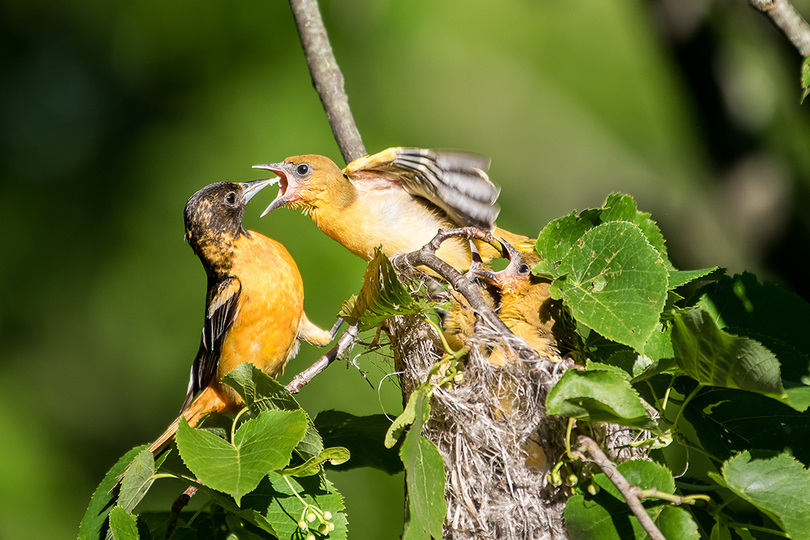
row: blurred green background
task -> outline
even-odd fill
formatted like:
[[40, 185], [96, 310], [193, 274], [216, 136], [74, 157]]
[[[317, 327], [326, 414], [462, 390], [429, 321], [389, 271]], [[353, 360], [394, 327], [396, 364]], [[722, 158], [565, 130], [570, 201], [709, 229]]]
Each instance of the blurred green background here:
[[[6, 442], [0, 446], [0, 538], [73, 538], [92, 490], [119, 455], [159, 434], [180, 407], [202, 324], [205, 278], [199, 263], [183, 240], [182, 209], [187, 198], [206, 183], [261, 178], [250, 166], [305, 152], [340, 158], [307, 71], [287, 3], [281, 0], [228, 2], [131, 0], [126, 2], [1, 0], [0, 25], [0, 223], [3, 237], [0, 308], [0, 426]], [[627, 191], [662, 225], [674, 263], [683, 269], [721, 264], [735, 272], [747, 268], [808, 296], [805, 264], [810, 241], [806, 209], [810, 183], [810, 105], [799, 106], [799, 55], [745, 0], [583, 1], [567, 2], [516, 0], [453, 1], [330, 0], [320, 2], [359, 127], [369, 152], [396, 145], [461, 148], [492, 156], [491, 178], [502, 187], [500, 226], [533, 236], [551, 219], [602, 202], [610, 191]], [[319, 232], [307, 217], [281, 210], [259, 221], [258, 214], [276, 194], [272, 187], [249, 207], [245, 225], [283, 241], [297, 260], [305, 280], [309, 318], [328, 328], [344, 299], [359, 289], [364, 263]], [[371, 385], [355, 369], [336, 364], [299, 395], [310, 412], [336, 408], [359, 414], [400, 411], [398, 392], [388, 377], [379, 394], [376, 388], [391, 367], [381, 358], [360, 357]], [[402, 479], [371, 470], [330, 474], [346, 497], [352, 538], [397, 538], [402, 523]], [[286, 380], [321, 354], [306, 346], [287, 369]], [[175, 492], [154, 503], [166, 509]], [[794, 3], [810, 15], [810, 0]]]

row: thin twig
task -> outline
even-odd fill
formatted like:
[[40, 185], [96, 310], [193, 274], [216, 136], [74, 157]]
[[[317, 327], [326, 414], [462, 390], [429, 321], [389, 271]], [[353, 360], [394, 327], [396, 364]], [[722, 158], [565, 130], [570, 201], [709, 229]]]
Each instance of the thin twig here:
[[316, 0], [289, 0], [291, 6], [314, 86], [322, 102], [330, 125], [345, 162], [347, 163], [367, 153], [349, 107], [348, 98], [344, 88], [344, 78], [333, 53]]
[[431, 269], [448, 282], [466, 299], [472, 309], [492, 328], [499, 333], [513, 337], [518, 352], [531, 356], [537, 356], [537, 353], [516, 336], [509, 329], [486, 302], [475, 285], [457, 270], [434, 254], [445, 240], [456, 237], [481, 240], [487, 242], [496, 241], [490, 233], [471, 227], [457, 229], [445, 230], [439, 230], [435, 237], [427, 244], [417, 251], [397, 255], [391, 260], [395, 267], [409, 266], [415, 268], [421, 266]]
[[663, 535], [644, 508], [640, 499], [642, 492], [641, 488], [633, 485], [619, 472], [616, 466], [607, 456], [593, 439], [581, 434], [578, 438], [579, 447], [585, 450], [605, 474], [608, 479], [613, 483], [625, 499], [628, 506], [652, 540], [667, 540]]
[[329, 351], [305, 370], [299, 373], [286, 385], [286, 389], [293, 394], [297, 393], [317, 375], [329, 366], [332, 362], [338, 358], [342, 358], [345, 353], [355, 342], [358, 331], [358, 325], [356, 324], [347, 328], [335, 346]]
[[191, 497], [195, 495], [198, 490], [196, 486], [189, 486], [174, 502], [172, 505], [167, 527], [165, 538], [169, 538], [176, 527], [179, 516], [185, 506], [189, 504]]
[[770, 18], [774, 25], [780, 29], [804, 58], [810, 56], [810, 26], [807, 22], [798, 12], [789, 0], [749, 0], [750, 4], [756, 9], [762, 12]]

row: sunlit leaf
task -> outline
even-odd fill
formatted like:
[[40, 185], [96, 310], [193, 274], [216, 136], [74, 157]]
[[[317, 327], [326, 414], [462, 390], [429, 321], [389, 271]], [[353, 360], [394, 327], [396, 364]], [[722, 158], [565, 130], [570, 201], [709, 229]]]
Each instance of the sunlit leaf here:
[[625, 222], [609, 222], [589, 230], [569, 252], [560, 264], [559, 272], [566, 277], [554, 282], [578, 323], [584, 324], [611, 340], [631, 346], [641, 352], [656, 326], [665, 305], [668, 273], [664, 259], [650, 244], [636, 225]]
[[200, 481], [208, 486], [233, 496], [238, 505], [242, 496], [256, 488], [259, 482], [268, 472], [285, 467], [289, 462], [293, 450], [303, 437], [308, 422], [302, 412], [268, 411], [261, 412], [255, 419], [246, 420], [236, 431], [233, 442], [228, 442], [206, 431], [193, 429], [182, 419], [177, 434], [177, 445], [184, 462]]
[[[244, 400], [245, 404], [257, 413], [266, 410], [300, 411], [306, 414], [292, 394], [276, 380], [249, 363], [243, 363], [235, 368], [223, 378], [223, 382], [236, 390]], [[300, 455], [306, 460], [318, 455], [323, 449], [323, 444], [320, 436], [308, 416], [308, 422], [307, 433], [296, 448], [296, 453]]]

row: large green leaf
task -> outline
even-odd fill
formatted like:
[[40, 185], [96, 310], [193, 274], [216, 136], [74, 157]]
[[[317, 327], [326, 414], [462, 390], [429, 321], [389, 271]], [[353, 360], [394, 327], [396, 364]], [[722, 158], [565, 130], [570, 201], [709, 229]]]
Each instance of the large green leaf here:
[[232, 442], [228, 442], [206, 431], [193, 429], [182, 419], [177, 434], [177, 446], [186, 465], [205, 485], [233, 496], [238, 505], [245, 494], [255, 489], [259, 482], [268, 472], [285, 467], [289, 462], [293, 450], [303, 437], [307, 427], [307, 420], [304, 414], [298, 411], [268, 411], [260, 412], [256, 418], [245, 421], [236, 431]]
[[802, 104], [810, 92], [810, 56], [803, 61], [801, 69], [801, 81], [802, 93], [801, 100]]
[[782, 382], [789, 403], [798, 410], [804, 410], [810, 406], [810, 340], [804, 339], [810, 315], [810, 304], [795, 294], [769, 283], [759, 283], [753, 274], [744, 273], [733, 277], [726, 276], [716, 282], [701, 288], [696, 295], [696, 305], [710, 312], [720, 328], [736, 335], [751, 338], [761, 343], [779, 359]]
[[[266, 410], [275, 410], [298, 411], [306, 414], [292, 394], [276, 380], [249, 363], [243, 363], [235, 368], [223, 378], [223, 382], [236, 390], [253, 412], [260, 412]], [[307, 433], [296, 448], [296, 452], [306, 460], [316, 456], [324, 449], [322, 439], [307, 415], [308, 421]]]
[[665, 260], [650, 244], [637, 226], [627, 222], [608, 222], [587, 231], [562, 260], [558, 270], [562, 277], [554, 281], [553, 288], [557, 288], [577, 321], [616, 342], [628, 345], [641, 352], [656, 327], [666, 302], [668, 272]]
[[789, 455], [781, 454], [770, 459], [752, 459], [750, 452], [744, 452], [726, 461], [722, 468], [722, 477], [713, 473], [708, 473], [712, 478], [764, 512], [777, 522], [792, 539], [810, 539], [810, 472], [799, 462]]
[[113, 465], [94, 492], [79, 527], [79, 539], [96, 539], [100, 537], [109, 513], [118, 494], [117, 484], [131, 462], [147, 447], [143, 445], [130, 450]]
[[607, 370], [599, 369], [584, 371], [571, 369], [566, 372], [548, 394], [546, 404], [548, 413], [596, 422], [614, 423], [631, 427], [655, 429], [655, 423], [649, 416], [638, 394], [630, 385], [628, 376], [618, 369]]
[[359, 322], [361, 331], [377, 327], [387, 319], [393, 316], [420, 313], [427, 307], [415, 300], [408, 289], [401, 283], [393, 266], [388, 258], [381, 250], [377, 250], [373, 259], [369, 262], [364, 277], [364, 282], [359, 294], [344, 303], [340, 315], [350, 324], [355, 324]]
[[730, 334], [720, 329], [710, 314], [701, 308], [675, 311], [673, 322], [672, 342], [678, 364], [687, 374], [701, 384], [746, 390], [759, 393], [782, 400], [786, 397], [781, 382], [779, 362], [771, 352], [755, 340]]
[[443, 460], [434, 444], [421, 435], [422, 428], [429, 418], [430, 414], [429, 396], [420, 387], [411, 395], [414, 402], [414, 421], [404, 439], [400, 452], [400, 456], [405, 467], [408, 498], [409, 517], [404, 538], [442, 538], [442, 529], [446, 513], [446, 505], [444, 493], [445, 479], [445, 472]]

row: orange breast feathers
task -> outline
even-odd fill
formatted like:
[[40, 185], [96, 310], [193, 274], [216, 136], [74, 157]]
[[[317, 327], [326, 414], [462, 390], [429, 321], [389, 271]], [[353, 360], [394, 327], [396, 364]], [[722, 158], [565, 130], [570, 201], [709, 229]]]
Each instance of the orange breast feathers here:
[[296, 338], [304, 317], [303, 304], [304, 293], [303, 282], [296, 263], [283, 244], [252, 231], [237, 239], [232, 272], [241, 281], [241, 292], [238, 312], [223, 344], [217, 372], [216, 380], [220, 379], [241, 363], [249, 362], [273, 377], [282, 371], [287, 362], [297, 351], [298, 342]]

